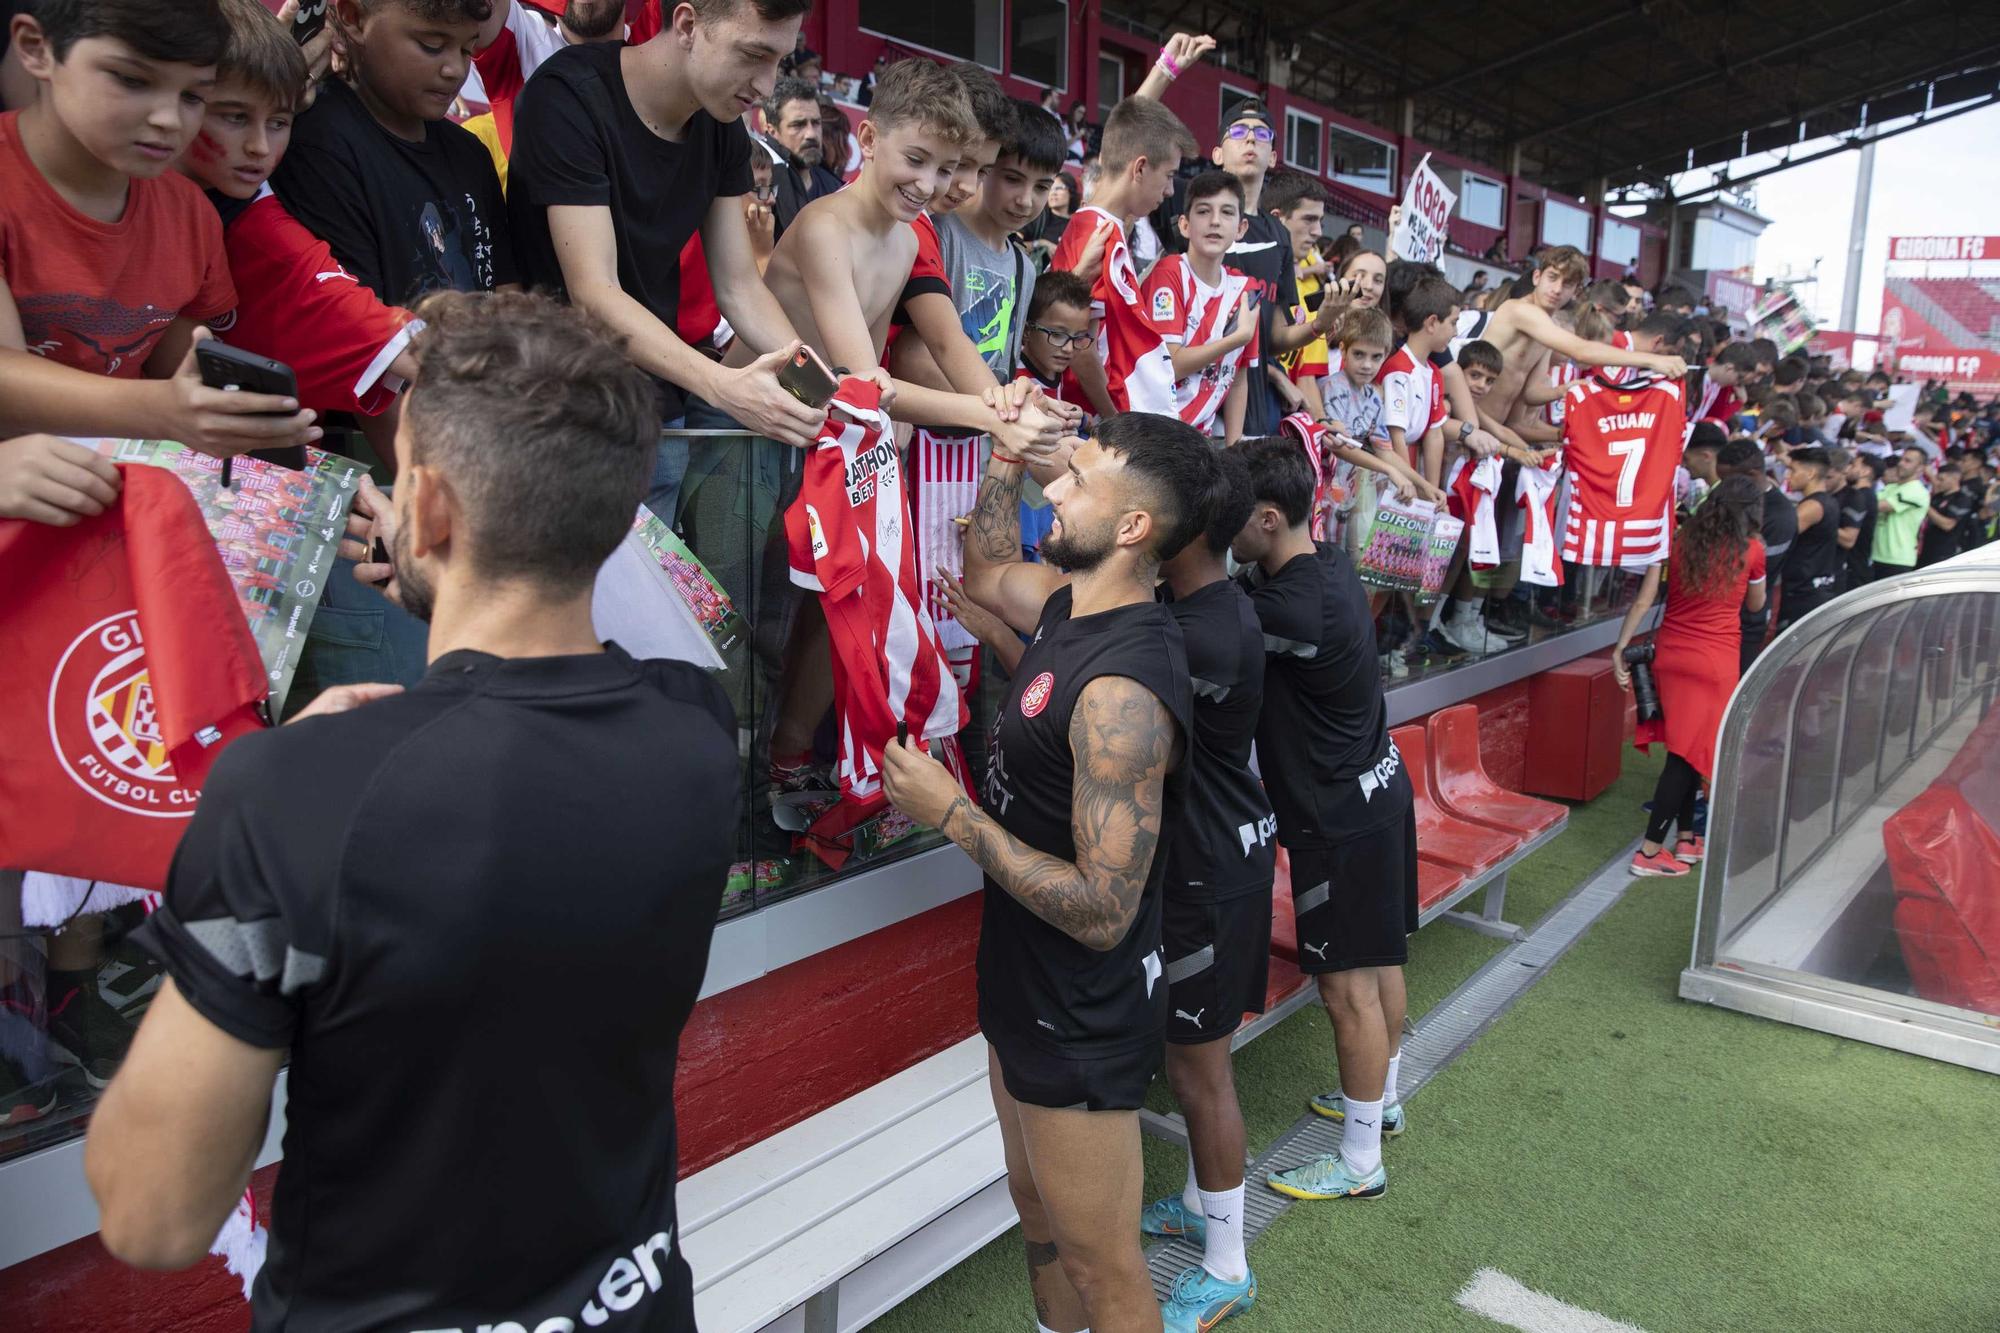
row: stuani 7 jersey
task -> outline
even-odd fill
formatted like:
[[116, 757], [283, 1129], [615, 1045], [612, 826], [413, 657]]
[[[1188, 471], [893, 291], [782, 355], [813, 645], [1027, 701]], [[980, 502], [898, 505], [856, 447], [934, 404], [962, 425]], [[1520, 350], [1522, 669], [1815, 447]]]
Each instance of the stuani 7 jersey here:
[[1562, 547], [1562, 559], [1589, 566], [1644, 566], [1664, 561], [1669, 554], [1676, 471], [1680, 461], [1685, 421], [1685, 397], [1680, 382], [1652, 377], [1635, 377], [1620, 385], [1592, 375], [1573, 384], [1564, 395], [1564, 459], [1570, 478], [1570, 501]]

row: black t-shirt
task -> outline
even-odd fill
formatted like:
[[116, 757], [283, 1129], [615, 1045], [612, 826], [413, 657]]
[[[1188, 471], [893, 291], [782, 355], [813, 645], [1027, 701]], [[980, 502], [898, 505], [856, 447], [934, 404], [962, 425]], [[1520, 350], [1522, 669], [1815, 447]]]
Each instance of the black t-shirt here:
[[[680, 255], [717, 198], [742, 196], [753, 190], [749, 134], [741, 122], [723, 124], [699, 109], [688, 122], [678, 143], [652, 133], [633, 106], [622, 75], [620, 43], [584, 43], [567, 46], [542, 63], [517, 99], [513, 152], [509, 164], [509, 205], [525, 278], [533, 286], [563, 294], [567, 289], [551, 239], [546, 211], [552, 206], [608, 206], [616, 241], [619, 286], [670, 329], [678, 314]], [[663, 420], [683, 412], [685, 396], [679, 387], [661, 381]]]
[[1224, 578], [1166, 604], [1183, 635], [1193, 695], [1193, 737], [1184, 814], [1168, 832], [1166, 894], [1176, 901], [1209, 903], [1270, 889], [1273, 879], [1276, 828], [1270, 801], [1249, 765], [1263, 698], [1265, 663], [1262, 633], [1252, 602], [1236, 584]]
[[[1797, 618], [1795, 613], [1819, 604], [1836, 593], [1842, 554], [1837, 539], [1839, 516], [1836, 496], [1830, 492], [1817, 495], [1822, 513], [1820, 520], [1809, 527], [1800, 527], [1784, 562], [1782, 587], [1787, 606], [1780, 609], [1790, 618]], [[1794, 507], [1794, 525], [1798, 524], [1797, 511]]]
[[[1274, 363], [1275, 332], [1280, 323], [1290, 324], [1292, 310], [1299, 302], [1290, 233], [1283, 224], [1267, 212], [1253, 211], [1242, 239], [1233, 245], [1225, 256], [1224, 264], [1249, 276], [1259, 303], [1261, 357]], [[1251, 370], [1243, 432], [1251, 437], [1275, 434], [1284, 414], [1279, 396], [1260, 367]]]
[[1979, 501], [1962, 488], [1947, 495], [1932, 497], [1931, 508], [1946, 517], [1958, 520], [1956, 526], [1947, 531], [1926, 516], [1918, 567], [1935, 564], [1977, 544], [1968, 540], [1972, 537]]
[[1253, 569], [1244, 576], [1268, 652], [1264, 705], [1257, 730], [1257, 753], [1265, 785], [1277, 815], [1280, 841], [1289, 848], [1331, 846], [1400, 818], [1413, 798], [1406, 773], [1389, 739], [1379, 660], [1367, 596], [1345, 551], [1321, 542], [1315, 555], [1300, 554], [1267, 579]]
[[1846, 573], [1846, 587], [1858, 587], [1871, 580], [1870, 555], [1874, 530], [1878, 515], [1876, 490], [1871, 486], [1849, 486], [1838, 493], [1839, 529], [1856, 529], [1857, 535], [1852, 545], [1842, 552]]
[[[1796, 506], [1780, 488], [1766, 485], [1761, 511], [1760, 536], [1765, 546], [1767, 559], [1767, 583], [1781, 586], [1791, 547], [1798, 534]], [[1765, 609], [1754, 613], [1746, 609], [1740, 612], [1741, 623], [1747, 630], [1768, 625], [1770, 610], [1768, 603]]]
[[446, 654], [404, 695], [242, 738], [220, 758], [172, 866], [164, 904], [139, 932], [200, 1014], [253, 1046], [291, 1049], [288, 1119], [268, 1252], [252, 1298], [254, 1330], [538, 1328], [551, 1319], [624, 1328], [693, 1333], [691, 1277], [677, 1245], [674, 1084], [679, 1036], [696, 999], [732, 852], [738, 801], [735, 719], [718, 685], [688, 663], [634, 660], [612, 644], [602, 654], [506, 660], [467, 650]]
[[387, 304], [408, 306], [425, 294], [441, 290], [480, 291], [519, 281], [507, 224], [503, 194], [489, 153], [473, 134], [446, 120], [427, 122], [423, 142], [407, 141], [382, 128], [351, 89], [337, 80], [326, 80], [313, 107], [296, 121], [290, 145], [270, 184], [288, 210], [327, 245], [346, 270]]
[[[1076, 853], [1072, 826], [1074, 762], [1070, 741], [1071, 714], [1086, 684], [1101, 676], [1126, 676], [1157, 695], [1187, 738], [1193, 704], [1182, 634], [1164, 605], [1143, 602], [1073, 619], [1070, 588], [1052, 594], [989, 731], [987, 772], [981, 793], [982, 808], [1008, 833], [1036, 850], [1073, 863]], [[1182, 816], [1186, 759], [1167, 775], [1160, 850], [1156, 851], [1137, 914], [1122, 941], [1107, 951], [1093, 949], [1039, 918], [988, 876], [985, 886], [977, 971], [979, 1020], [982, 1031], [994, 1042], [1030, 1042], [1077, 1059], [1125, 1053], [1160, 1040], [1167, 1014], [1160, 950], [1166, 831]]]

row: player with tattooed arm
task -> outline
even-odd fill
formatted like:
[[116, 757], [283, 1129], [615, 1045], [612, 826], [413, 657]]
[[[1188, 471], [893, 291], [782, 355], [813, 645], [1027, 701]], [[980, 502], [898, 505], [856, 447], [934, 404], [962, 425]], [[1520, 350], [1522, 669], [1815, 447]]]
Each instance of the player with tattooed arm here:
[[981, 865], [986, 876], [978, 966], [979, 1018], [986, 1038], [1013, 1199], [1021, 1217], [1039, 1326], [1054, 1333], [1157, 1333], [1163, 1327], [1135, 1228], [1143, 1182], [1137, 1112], [1161, 1059], [1169, 996], [1161, 950], [1166, 825], [1179, 820], [1193, 703], [1183, 635], [1153, 591], [1162, 567], [1201, 532], [1220, 467], [1210, 444], [1177, 419], [1129, 412], [1105, 420], [1092, 441], [1076, 441], [1064, 475], [1044, 488], [1056, 521], [1041, 549], [1046, 565], [1019, 560], [1019, 465], [996, 452], [988, 465], [966, 540], [964, 590], [1022, 633], [1033, 632], [992, 727], [980, 806], [972, 803], [946, 768], [914, 748], [891, 746], [884, 756], [889, 800], [912, 819], [939, 828]]

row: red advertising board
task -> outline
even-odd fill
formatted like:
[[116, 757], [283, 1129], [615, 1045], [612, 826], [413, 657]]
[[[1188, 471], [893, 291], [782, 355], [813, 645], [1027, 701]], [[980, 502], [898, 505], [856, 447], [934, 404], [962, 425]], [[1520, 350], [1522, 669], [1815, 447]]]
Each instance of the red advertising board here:
[[1883, 356], [1898, 374], [1911, 378], [1941, 379], [1952, 384], [1989, 384], [2000, 380], [2000, 353], [1988, 350], [1953, 348], [1906, 349], [1891, 355], [1885, 347]]
[[1890, 238], [1888, 258], [1890, 262], [1928, 262], [1933, 261], [1956, 262], [2000, 260], [2000, 236], [1972, 236], [1918, 236]]

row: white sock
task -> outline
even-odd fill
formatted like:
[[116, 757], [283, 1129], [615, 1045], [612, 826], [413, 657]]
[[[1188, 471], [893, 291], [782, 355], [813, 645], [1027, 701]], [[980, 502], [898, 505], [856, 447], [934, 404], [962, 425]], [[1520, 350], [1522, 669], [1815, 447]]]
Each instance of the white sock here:
[[1389, 1059], [1383, 1099], [1384, 1107], [1393, 1106], [1399, 1101], [1398, 1086], [1400, 1059], [1400, 1048]]
[[[1058, 1330], [1053, 1330], [1042, 1324], [1038, 1321], [1036, 1325], [1036, 1333], [1058, 1333]], [[1079, 1331], [1079, 1333], [1090, 1333], [1089, 1327], [1087, 1327]]]
[[1202, 1195], [1200, 1191], [1191, 1153], [1182, 1197], [1182, 1201], [1185, 1211], [1191, 1216], [1199, 1216], [1202, 1212]]
[[1245, 1187], [1239, 1184], [1235, 1189], [1219, 1192], [1200, 1191], [1200, 1203], [1207, 1227], [1203, 1266], [1208, 1272], [1225, 1281], [1241, 1282], [1247, 1274], [1247, 1261], [1243, 1236], [1243, 1214]]
[[1340, 1153], [1351, 1169], [1360, 1174], [1372, 1172], [1381, 1162], [1381, 1122], [1384, 1103], [1380, 1100], [1362, 1102], [1343, 1092], [1345, 1111], [1344, 1129]]

